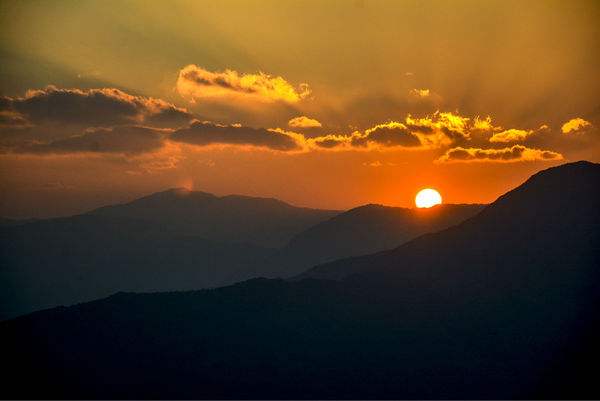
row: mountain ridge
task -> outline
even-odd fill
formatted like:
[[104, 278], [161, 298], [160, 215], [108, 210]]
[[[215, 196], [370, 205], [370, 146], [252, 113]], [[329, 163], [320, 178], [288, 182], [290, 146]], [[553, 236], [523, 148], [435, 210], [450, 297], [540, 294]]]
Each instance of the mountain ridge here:
[[[488, 215], [480, 215], [440, 232], [425, 235], [378, 255], [345, 260], [363, 262], [372, 257], [370, 268], [337, 281], [308, 278], [303, 280], [255, 279], [227, 287], [182, 293], [122, 294], [77, 306], [36, 313], [0, 324], [0, 339], [7, 347], [11, 369], [7, 374], [7, 394], [64, 398], [264, 398], [276, 399], [361, 398], [429, 399], [546, 398], [598, 398], [595, 372], [590, 368], [600, 356], [598, 307], [600, 222], [598, 181], [600, 165], [594, 164], [573, 168], [568, 166], [544, 177], [552, 181], [525, 182], [523, 189], [488, 207]], [[36, 385], [25, 389], [15, 384], [22, 374], [35, 379]], [[524, 200], [543, 201], [537, 210]], [[103, 371], [101, 380], [94, 372]]]

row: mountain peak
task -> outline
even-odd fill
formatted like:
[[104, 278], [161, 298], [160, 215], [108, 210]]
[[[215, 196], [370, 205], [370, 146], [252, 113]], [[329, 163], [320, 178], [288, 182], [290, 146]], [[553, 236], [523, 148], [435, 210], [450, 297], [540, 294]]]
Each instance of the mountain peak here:
[[521, 185], [501, 196], [479, 215], [480, 219], [494, 218], [501, 225], [534, 220], [539, 223], [554, 224], [559, 220], [569, 216], [578, 217], [577, 221], [593, 218], [599, 214], [597, 206], [600, 199], [600, 190], [598, 186], [600, 179], [600, 164], [583, 161], [573, 162], [543, 170], [533, 175]]

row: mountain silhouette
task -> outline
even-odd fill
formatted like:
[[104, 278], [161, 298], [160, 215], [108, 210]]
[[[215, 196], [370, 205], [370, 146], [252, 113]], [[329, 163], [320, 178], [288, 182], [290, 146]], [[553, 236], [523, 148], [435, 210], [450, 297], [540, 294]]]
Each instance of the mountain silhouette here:
[[[594, 237], [599, 210], [596, 203], [598, 191], [593, 179], [598, 170], [598, 165], [586, 162], [578, 162], [543, 171], [533, 176], [524, 184], [502, 196], [474, 217], [444, 231], [411, 241], [396, 249], [358, 258], [337, 261], [312, 268], [301, 277], [339, 279], [361, 272], [383, 270], [409, 272], [408, 265], [415, 265], [415, 275], [424, 272], [419, 266], [425, 264], [439, 267], [444, 274], [452, 265], [474, 264], [488, 266], [494, 264], [516, 265], [512, 258], [533, 256], [536, 251], [540, 257], [547, 257], [555, 252], [566, 252], [570, 255], [580, 251], [585, 252], [589, 250], [590, 244], [588, 240], [578, 243], [571, 243], [570, 232], [580, 232], [586, 236]], [[564, 238], [560, 247], [555, 244], [557, 238]], [[394, 269], [394, 263], [402, 264], [403, 269]], [[557, 262], [549, 256], [549, 263]], [[516, 250], [522, 250], [523, 254], [517, 254]]]
[[104, 297], [119, 291], [164, 291], [197, 289], [225, 285], [264, 275], [287, 275], [285, 271], [279, 271], [268, 264], [268, 258], [276, 251], [268, 246], [287, 242], [292, 235], [336, 214], [332, 211], [298, 208], [274, 199], [233, 196], [217, 197], [207, 193], [176, 189], [154, 194], [126, 204], [104, 207], [82, 215], [28, 222], [7, 220], [0, 227], [0, 260], [2, 264], [0, 287], [0, 320], [45, 308], [76, 303]]
[[324, 210], [296, 207], [276, 199], [231, 195], [219, 197], [209, 193], [178, 188], [154, 194], [125, 204], [103, 207], [87, 213], [94, 216], [111, 217], [122, 217], [141, 220], [168, 227], [181, 233], [189, 233], [210, 240], [222, 242], [243, 242], [265, 247], [280, 247], [286, 244], [295, 234], [339, 213], [340, 211]]
[[293, 237], [290, 242], [283, 250], [286, 259], [291, 261], [298, 260], [303, 262], [303, 266], [319, 264], [337, 259], [368, 254], [394, 248], [403, 243], [426, 233], [435, 232], [457, 224], [473, 216], [483, 209], [484, 205], [458, 205], [450, 204], [421, 209], [412, 209], [371, 204], [355, 208], [339, 214], [312, 227]]
[[[226, 285], [256, 277], [290, 277], [324, 261], [392, 248], [424, 232], [458, 223], [476, 212], [481, 207], [450, 205], [426, 211], [368, 206], [343, 213], [340, 219], [335, 216], [337, 212], [293, 207], [279, 200], [238, 196], [219, 197], [204, 192], [175, 189], [153, 194], [126, 204], [103, 207], [82, 215], [56, 219], [25, 221], [6, 220], [0, 227], [0, 258], [4, 263], [0, 308], [0, 320], [45, 308], [82, 302], [104, 297], [118, 291], [166, 291], [199, 289]], [[289, 245], [279, 248], [266, 247], [288, 242], [290, 237], [294, 238]]]
[[[338, 280], [305, 279], [293, 281], [277, 279], [255, 279], [228, 287], [198, 291], [151, 294], [120, 293], [103, 300], [47, 310], [0, 323], [0, 340], [6, 349], [5, 360], [11, 369], [5, 374], [4, 395], [21, 398], [345, 398], [349, 399], [402, 398], [442, 399], [447, 398], [599, 398], [594, 367], [600, 356], [598, 307], [600, 299], [599, 287], [600, 165], [580, 161], [542, 171], [465, 222], [436, 233], [426, 234], [387, 252], [335, 262], [336, 268], [349, 272]], [[22, 386], [23, 379], [36, 385]]]

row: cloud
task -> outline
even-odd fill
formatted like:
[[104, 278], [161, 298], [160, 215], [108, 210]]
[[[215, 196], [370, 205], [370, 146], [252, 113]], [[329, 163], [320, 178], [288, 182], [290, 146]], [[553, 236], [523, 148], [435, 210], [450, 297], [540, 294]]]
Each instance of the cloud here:
[[246, 127], [238, 124], [232, 125], [222, 125], [209, 122], [194, 121], [189, 127], [176, 130], [169, 138], [171, 141], [200, 146], [206, 146], [215, 144], [232, 145], [245, 145], [268, 148], [274, 150], [285, 151], [296, 150], [300, 149], [297, 139], [304, 138], [300, 135], [286, 132], [281, 130]]
[[227, 69], [221, 72], [212, 72], [192, 64], [186, 66], [180, 70], [176, 85], [177, 92], [185, 97], [189, 97], [193, 100], [212, 99], [222, 100], [241, 99], [269, 103], [279, 101], [290, 103], [295, 103], [310, 95], [309, 85], [302, 83], [296, 88], [279, 76], [272, 76], [261, 72], [254, 74], [241, 74], [236, 71]]
[[114, 153], [132, 155], [156, 151], [163, 147], [166, 134], [169, 130], [137, 126], [120, 126], [111, 129], [105, 128], [88, 129], [83, 134], [45, 143], [37, 142], [30, 142], [6, 149], [5, 152], [27, 154], [62, 154], [85, 153]]
[[409, 92], [410, 95], [419, 98], [425, 98], [430, 96], [430, 90], [428, 89], [411, 89]]
[[430, 116], [418, 118], [407, 115], [404, 122], [392, 121], [377, 125], [362, 132], [356, 131], [349, 135], [326, 135], [306, 140], [309, 144], [316, 148], [337, 149], [345, 149], [349, 150], [361, 148], [376, 149], [399, 147], [417, 149], [434, 149], [468, 141], [470, 140], [470, 129], [472, 128], [469, 124], [470, 119], [450, 112], [437, 112]]
[[0, 102], [0, 111], [4, 113], [13, 113], [29, 123], [36, 125], [61, 124], [84, 126], [107, 127], [116, 125], [153, 123], [162, 126], [184, 125], [194, 117], [185, 110], [159, 99], [131, 95], [114, 88], [92, 89], [60, 89], [53, 86], [49, 86], [43, 89], [27, 91], [24, 97], [3, 97]]
[[365, 131], [363, 135], [356, 135], [351, 140], [351, 144], [354, 146], [366, 146], [371, 145], [387, 147], [394, 147], [398, 146], [403, 147], [419, 147], [422, 145], [418, 136], [409, 131], [405, 125], [397, 122], [391, 122], [378, 125]]
[[562, 125], [561, 129], [562, 133], [567, 134], [573, 132], [578, 132], [586, 128], [591, 127], [592, 124], [588, 121], [585, 120], [581, 118], [575, 118], [568, 121]]
[[443, 162], [509, 162], [530, 161], [543, 160], [541, 161], [558, 160], [562, 160], [563, 156], [559, 153], [547, 150], [533, 149], [520, 145], [513, 145], [515, 146], [499, 149], [464, 148], [458, 147], [450, 149], [436, 161], [440, 163]]
[[323, 149], [338, 149], [345, 148], [352, 149], [351, 144], [352, 138], [362, 135], [358, 132], [351, 135], [340, 135], [330, 134], [313, 138], [305, 139], [310, 148]]
[[470, 119], [451, 112], [441, 112], [437, 111], [432, 116], [428, 116], [421, 118], [414, 118], [410, 115], [407, 116], [405, 120], [407, 127], [414, 132], [419, 132], [428, 135], [428, 134], [443, 133], [450, 141], [454, 142], [466, 140], [470, 140], [469, 127], [469, 123]]
[[4, 111], [0, 111], [0, 128], [8, 128], [21, 129], [30, 126], [30, 123], [20, 114], [14, 111], [6, 110], [2, 110]]
[[497, 133], [490, 137], [489, 141], [493, 143], [501, 143], [516, 142], [523, 141], [535, 133], [533, 130], [509, 129], [504, 131]]
[[378, 160], [370, 162], [363, 162], [362, 165], [368, 167], [376, 167], [374, 168], [385, 166], [396, 166], [396, 163], [388, 162], [384, 163]]
[[487, 132], [494, 131], [499, 131], [503, 128], [499, 126], [494, 126], [492, 122], [492, 118], [489, 116], [483, 119], [478, 116], [472, 121], [471, 131]]
[[348, 135], [342, 135], [330, 134], [313, 138], [307, 138], [304, 140], [308, 148], [313, 149], [357, 150], [381, 150], [389, 148], [409, 148], [418, 149], [423, 147], [418, 135], [411, 133], [404, 124], [397, 122], [389, 122], [384, 124], [380, 124], [366, 130], [364, 132], [356, 131]]
[[301, 116], [290, 119], [288, 122], [288, 126], [296, 128], [313, 128], [322, 127], [322, 125], [318, 120], [309, 118], [305, 116]]

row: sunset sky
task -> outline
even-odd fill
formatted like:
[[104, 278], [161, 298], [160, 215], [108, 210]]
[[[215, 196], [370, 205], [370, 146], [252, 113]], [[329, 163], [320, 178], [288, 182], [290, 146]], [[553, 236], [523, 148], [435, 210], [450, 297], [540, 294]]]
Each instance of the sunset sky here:
[[182, 187], [214, 193], [274, 197], [299, 206], [345, 209], [367, 203], [412, 207], [415, 194], [424, 187], [438, 188], [446, 203], [488, 203], [541, 169], [580, 159], [600, 162], [600, 58], [600, 3], [593, 1], [257, 1], [143, 1], [1, 1], [0, 9], [0, 217], [46, 217], [72, 214], [174, 187]]

